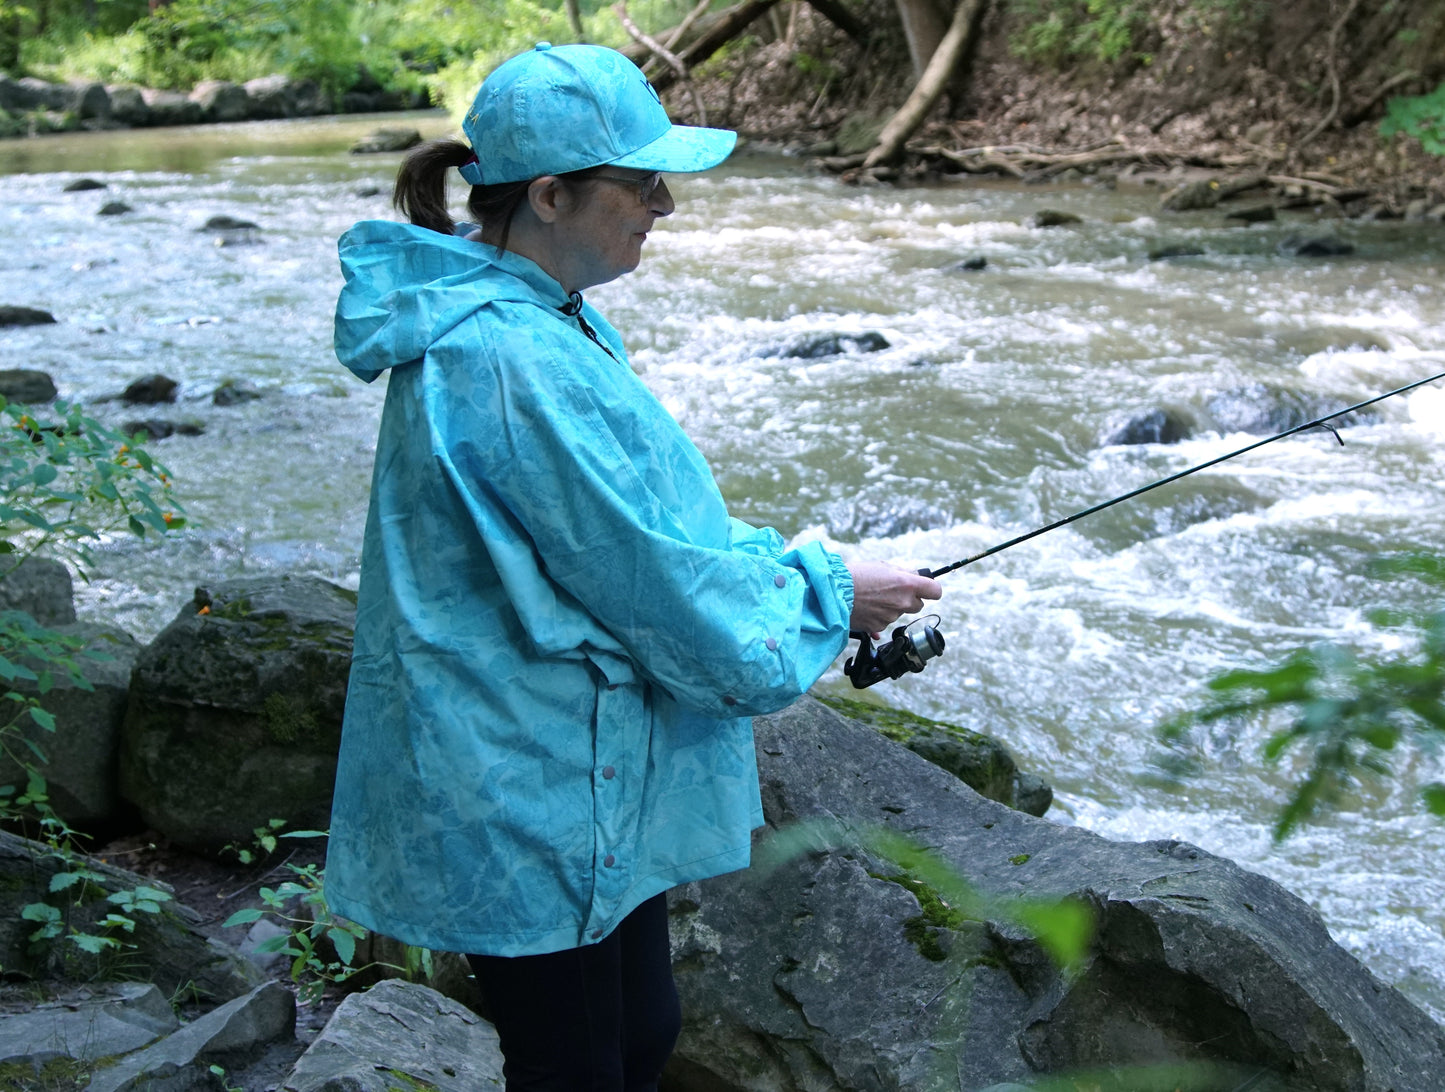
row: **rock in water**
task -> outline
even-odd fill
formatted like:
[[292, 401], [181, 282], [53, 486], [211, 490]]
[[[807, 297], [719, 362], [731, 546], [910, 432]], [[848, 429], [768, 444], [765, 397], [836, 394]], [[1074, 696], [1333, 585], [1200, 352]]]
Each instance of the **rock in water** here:
[[390, 127], [378, 129], [353, 145], [350, 150], [352, 154], [368, 154], [404, 151], [422, 142], [422, 137], [418, 130], [411, 128]]
[[30, 307], [10, 305], [0, 305], [0, 327], [54, 324], [57, 320], [50, 312]]
[[1104, 441], [1105, 446], [1122, 445], [1163, 444], [1176, 443], [1190, 436], [1193, 431], [1192, 424], [1178, 411], [1170, 409], [1154, 409], [1136, 415], [1109, 435]]
[[58, 392], [53, 380], [49, 374], [42, 371], [25, 369], [0, 370], [0, 395], [10, 402], [17, 402], [29, 405], [43, 405], [54, 401]]
[[1035, 227], [1044, 228], [1077, 224], [1082, 222], [1082, 218], [1075, 214], [1060, 210], [1044, 209], [1037, 212], [1032, 218], [1032, 222]]
[[226, 231], [259, 229], [259, 225], [251, 221], [223, 214], [210, 217], [198, 231]]
[[174, 402], [179, 384], [169, 377], [158, 373], [135, 380], [129, 384], [121, 394], [121, 399], [128, 404], [157, 404]]

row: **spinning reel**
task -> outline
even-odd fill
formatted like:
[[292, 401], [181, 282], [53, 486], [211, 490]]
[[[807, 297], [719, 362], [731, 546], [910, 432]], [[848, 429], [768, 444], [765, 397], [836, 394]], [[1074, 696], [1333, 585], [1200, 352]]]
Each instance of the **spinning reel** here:
[[856, 689], [863, 689], [886, 679], [898, 679], [905, 674], [922, 672], [928, 661], [942, 654], [945, 647], [944, 637], [927, 620], [941, 621], [936, 614], [893, 629], [889, 640], [874, 647], [870, 634], [860, 631], [851, 631], [850, 636], [860, 641], [859, 652], [845, 663], [844, 672]]

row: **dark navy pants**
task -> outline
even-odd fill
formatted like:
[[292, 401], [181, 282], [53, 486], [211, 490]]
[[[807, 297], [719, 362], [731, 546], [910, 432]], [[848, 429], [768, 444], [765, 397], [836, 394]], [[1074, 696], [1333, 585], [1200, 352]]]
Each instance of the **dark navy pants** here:
[[671, 968], [665, 895], [658, 895], [639, 906], [607, 937], [596, 944], [547, 954], [512, 958], [472, 955], [467, 957], [490, 1008], [505, 1061], [506, 1092], [653, 1092], [680, 1030], [681, 1013]]

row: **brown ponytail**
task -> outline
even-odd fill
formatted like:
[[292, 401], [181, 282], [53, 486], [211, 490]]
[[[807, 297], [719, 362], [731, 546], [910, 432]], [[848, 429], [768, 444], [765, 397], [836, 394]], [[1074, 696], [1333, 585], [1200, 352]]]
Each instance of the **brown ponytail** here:
[[[454, 140], [438, 140], [420, 144], [407, 154], [400, 166], [393, 193], [393, 205], [415, 225], [449, 235], [454, 234], [456, 226], [447, 206], [448, 172], [471, 160], [474, 153], [468, 145]], [[497, 249], [505, 250], [511, 222], [517, 210], [527, 198], [530, 180], [471, 186], [467, 203], [468, 214], [490, 237], [495, 236]], [[557, 176], [570, 183], [580, 183], [603, 168], [593, 167]]]
[[449, 213], [446, 199], [448, 172], [471, 159], [472, 151], [466, 144], [452, 140], [438, 140], [420, 144], [406, 155], [398, 172], [393, 194], [393, 203], [413, 224], [450, 235], [456, 226]]
[[[398, 172], [392, 202], [413, 224], [449, 235], [454, 233], [456, 227], [447, 205], [448, 172], [471, 160], [474, 152], [466, 144], [452, 140], [439, 140], [420, 144], [405, 157]], [[498, 234], [497, 249], [505, 250], [511, 221], [517, 209], [526, 198], [530, 180], [471, 187], [467, 204], [469, 214], [477, 224], [485, 226], [489, 235]]]

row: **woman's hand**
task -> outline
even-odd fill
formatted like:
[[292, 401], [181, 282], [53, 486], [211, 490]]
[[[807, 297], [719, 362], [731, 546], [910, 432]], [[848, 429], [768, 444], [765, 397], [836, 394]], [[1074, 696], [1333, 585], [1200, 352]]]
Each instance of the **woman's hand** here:
[[923, 607], [925, 600], [938, 600], [942, 594], [941, 584], [932, 578], [880, 562], [858, 562], [848, 565], [854, 581], [854, 600], [849, 630], [876, 634], [887, 628], [902, 615], [919, 612]]

